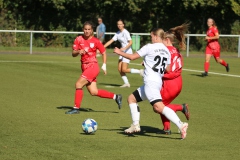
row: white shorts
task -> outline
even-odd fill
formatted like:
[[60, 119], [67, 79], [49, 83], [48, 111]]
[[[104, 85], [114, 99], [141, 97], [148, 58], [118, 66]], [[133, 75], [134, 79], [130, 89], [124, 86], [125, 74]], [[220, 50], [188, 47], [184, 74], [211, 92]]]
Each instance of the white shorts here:
[[137, 89], [140, 96], [143, 101], [145, 100], [149, 100], [147, 101], [152, 102], [156, 100], [162, 100], [162, 98], [160, 92], [162, 86], [162, 82], [149, 81], [147, 82], [142, 86]]
[[[120, 56], [119, 55], [119, 60], [120, 60], [125, 63], [130, 63], [130, 60], [124, 57]], [[125, 52], [127, 54], [132, 54], [132, 51], [131, 53]]]

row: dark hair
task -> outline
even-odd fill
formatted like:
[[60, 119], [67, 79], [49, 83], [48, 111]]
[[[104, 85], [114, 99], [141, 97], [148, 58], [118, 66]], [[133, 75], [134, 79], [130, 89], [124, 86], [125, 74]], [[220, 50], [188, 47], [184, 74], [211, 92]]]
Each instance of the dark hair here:
[[90, 25], [92, 28], [93, 30], [95, 26], [91, 21], [86, 21], [83, 25], [83, 29], [85, 26], [86, 25]]
[[116, 22], [121, 21], [122, 21], [122, 22], [125, 26], [125, 23], [123, 19], [120, 19]]
[[184, 50], [186, 49], [185, 38], [185, 34], [188, 30], [190, 23], [185, 23], [179, 26], [177, 26], [168, 30], [169, 31], [165, 32], [165, 38], [169, 38], [171, 41], [172, 43], [176, 37], [176, 39], [177, 39], [179, 43], [178, 43], [181, 49]]
[[[86, 21], [83, 25], [83, 29], [86, 25], [90, 25], [92, 29], [93, 30], [95, 26], [91, 21]], [[94, 36], [94, 32], [92, 32], [92, 36]]]

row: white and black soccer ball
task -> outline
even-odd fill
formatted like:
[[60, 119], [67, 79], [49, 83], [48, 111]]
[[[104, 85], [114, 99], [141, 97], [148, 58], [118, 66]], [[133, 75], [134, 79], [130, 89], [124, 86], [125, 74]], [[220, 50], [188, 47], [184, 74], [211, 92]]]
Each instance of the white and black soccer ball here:
[[94, 119], [88, 118], [83, 121], [82, 126], [83, 131], [87, 134], [92, 134], [96, 132], [98, 127], [98, 124], [97, 123]]

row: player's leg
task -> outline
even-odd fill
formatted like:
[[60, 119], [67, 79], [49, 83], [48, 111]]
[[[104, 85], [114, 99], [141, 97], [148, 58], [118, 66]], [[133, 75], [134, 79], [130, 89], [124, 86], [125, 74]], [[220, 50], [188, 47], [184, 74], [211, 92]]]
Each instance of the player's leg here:
[[202, 75], [203, 77], [208, 76], [208, 73], [210, 65], [210, 59], [212, 55], [212, 51], [210, 47], [208, 45], [206, 48], [205, 58], [204, 67], [204, 71], [206, 72], [202, 73]]
[[185, 103], [181, 104], [168, 104], [167, 107], [171, 108], [173, 111], [178, 112], [176, 111], [181, 111], [185, 116], [188, 121], [190, 118], [189, 105]]
[[97, 96], [101, 98], [114, 99], [118, 105], [118, 108], [121, 109], [122, 102], [122, 98], [121, 94], [116, 94], [112, 92], [106, 91], [108, 90], [99, 89], [98, 90], [96, 81], [92, 81], [94, 82], [87, 84], [87, 86], [86, 86], [89, 92], [92, 96]]
[[64, 113], [69, 114], [78, 114], [79, 112], [79, 111], [81, 104], [83, 96], [83, 94], [84, 94], [82, 89], [85, 85], [89, 83], [87, 79], [86, 79], [81, 76], [80, 76], [75, 84], [75, 89], [76, 87], [75, 94], [74, 105], [73, 109], [70, 110]]
[[144, 91], [144, 87], [142, 86], [141, 86], [130, 95], [129, 94], [128, 101], [129, 106], [132, 119], [132, 123], [130, 127], [131, 128], [126, 129], [125, 132], [125, 133], [129, 133], [140, 132], [141, 128], [140, 130], [140, 123], [139, 125], [140, 119], [140, 109], [137, 103], [142, 101], [147, 99], [146, 98]]
[[179, 118], [175, 112], [171, 109], [165, 106], [162, 101], [162, 98], [159, 91], [161, 88], [162, 84], [155, 82], [151, 82], [149, 83], [145, 83], [145, 88], [144, 86], [146, 96], [150, 103], [153, 107], [154, 112], [159, 113], [157, 114], [162, 114], [176, 125], [180, 129], [182, 138], [183, 140], [186, 136], [186, 132], [188, 125], [187, 123], [183, 123]]
[[155, 103], [150, 102], [153, 106], [153, 108], [155, 112], [163, 114], [163, 115], [176, 125], [179, 129], [180, 130], [182, 139], [186, 138], [187, 132], [186, 132], [188, 127], [188, 123], [184, 123], [182, 122], [174, 111], [168, 107], [165, 106], [161, 101], [157, 101], [157, 103], [155, 100]]
[[122, 79], [124, 83], [122, 86], [119, 87], [130, 87], [130, 84], [126, 75], [126, 73], [122, 72], [122, 63], [123, 65], [122, 58], [123, 60], [122, 56], [119, 57], [118, 66], [118, 70]]
[[128, 68], [128, 64], [130, 63], [130, 60], [126, 58], [123, 58], [122, 61], [123, 62], [122, 65], [121, 71], [125, 73], [135, 73], [140, 74], [141, 70], [140, 69]]
[[[171, 80], [163, 80], [164, 82], [160, 93], [162, 98], [162, 101], [164, 105], [169, 107], [176, 112], [177, 111], [179, 110], [179, 106], [173, 106], [169, 104], [180, 94], [182, 87], [182, 77], [180, 76], [176, 78]], [[170, 122], [164, 115], [160, 114], [160, 117], [162, 121], [163, 126], [163, 130], [160, 131], [156, 133], [158, 134], [166, 134], [170, 135], [171, 133], [170, 126]]]
[[220, 58], [220, 50], [216, 52], [214, 52], [213, 56], [214, 54], [215, 61], [225, 67], [227, 72], [229, 72], [230, 68], [229, 70], [229, 65], [230, 64], [226, 63], [226, 61]]

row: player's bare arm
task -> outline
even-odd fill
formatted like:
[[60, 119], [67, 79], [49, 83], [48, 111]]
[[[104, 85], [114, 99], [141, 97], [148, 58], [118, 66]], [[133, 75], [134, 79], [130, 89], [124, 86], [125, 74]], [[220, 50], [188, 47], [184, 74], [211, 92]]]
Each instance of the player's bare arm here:
[[166, 73], [171, 71], [170, 65], [167, 65], [166, 69], [165, 70]]
[[114, 40], [112, 39], [110, 40], [105, 44], [104, 45], [105, 48], [109, 46], [110, 44], [114, 42]]
[[206, 36], [205, 39], [208, 40], [219, 39], [219, 34], [217, 33], [214, 34], [216, 35], [212, 37]]
[[85, 50], [81, 49], [82, 50], [74, 50], [72, 51], [72, 55], [73, 57], [77, 57], [79, 54], [82, 55], [86, 53]]
[[129, 40], [128, 43], [129, 44], [125, 47], [120, 49], [123, 51], [124, 51], [130, 48], [132, 44], [132, 40]]
[[102, 59], [103, 63], [102, 67], [101, 67], [104, 72], [104, 75], [108, 74], [107, 73], [106, 69], [106, 65], [107, 57], [106, 52], [105, 50], [102, 54]]
[[129, 54], [125, 53], [120, 49], [116, 47], [114, 49], [114, 53], [115, 53], [122, 56], [131, 60], [134, 60], [140, 58], [140, 56], [137, 52], [133, 54]]

